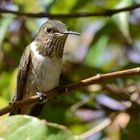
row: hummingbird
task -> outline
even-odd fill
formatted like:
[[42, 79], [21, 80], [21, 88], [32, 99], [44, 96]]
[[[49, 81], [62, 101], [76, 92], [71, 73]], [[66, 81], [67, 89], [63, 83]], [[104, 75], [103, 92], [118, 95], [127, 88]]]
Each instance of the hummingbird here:
[[[41, 26], [35, 38], [25, 49], [21, 58], [18, 70], [16, 88], [14, 96], [12, 100], [13, 103], [17, 101], [23, 100], [28, 98], [31, 96], [35, 95], [37, 92], [44, 93], [58, 86], [62, 67], [62, 61], [64, 46], [67, 38], [69, 34], [79, 35], [79, 33], [78, 32], [68, 31], [68, 29], [66, 25], [60, 21], [54, 20], [48, 20]], [[39, 103], [31, 105], [30, 105], [20, 108], [15, 109], [10, 112], [10, 115], [21, 114], [34, 115], [32, 110], [38, 109], [39, 108], [35, 106], [40, 104]]]

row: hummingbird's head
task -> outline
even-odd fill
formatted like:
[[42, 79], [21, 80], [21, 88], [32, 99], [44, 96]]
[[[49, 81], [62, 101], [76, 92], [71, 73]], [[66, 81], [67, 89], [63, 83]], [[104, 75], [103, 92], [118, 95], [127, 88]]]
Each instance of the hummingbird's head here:
[[61, 22], [56, 20], [49, 20], [43, 24], [40, 28], [39, 33], [40, 34], [44, 35], [45, 38], [51, 37], [49, 38], [55, 38], [57, 35], [57, 37], [60, 36], [60, 37], [64, 35], [64, 32], [68, 31], [67, 30], [67, 26]]
[[43, 54], [47, 54], [45, 55], [52, 57], [50, 56], [62, 57], [63, 53], [64, 46], [67, 38], [68, 34], [72, 34], [79, 35], [79, 33], [70, 31], [69, 32], [66, 25], [60, 21], [54, 20], [49, 20], [46, 22], [41, 26], [36, 38], [36, 40], [40, 42], [39, 44], [40, 48], [38, 49], [42, 50]]

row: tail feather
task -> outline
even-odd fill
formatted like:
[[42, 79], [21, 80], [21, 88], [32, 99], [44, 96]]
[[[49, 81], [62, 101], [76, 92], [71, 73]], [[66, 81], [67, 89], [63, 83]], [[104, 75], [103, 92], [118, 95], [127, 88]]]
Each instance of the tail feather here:
[[40, 114], [44, 106], [44, 104], [35, 104], [37, 105], [33, 105], [32, 107], [30, 106], [31, 107], [27, 106], [29, 107], [25, 107], [21, 109], [16, 109], [12, 111], [11, 111], [9, 115], [12, 116], [10, 115], [23, 114], [34, 116], [39, 117]]
[[[13, 115], [20, 114], [20, 109], [15, 109], [15, 108], [11, 111], [10, 112], [9, 116]], [[14, 93], [14, 95], [12, 99], [10, 104], [14, 104], [14, 103], [16, 100], [16, 95], [15, 97], [16, 93]]]
[[20, 114], [20, 109], [16, 109], [18, 110], [14, 110], [10, 112], [9, 116], [16, 115], [16, 114]]
[[34, 105], [31, 110], [30, 113], [31, 116], [39, 117], [41, 113], [41, 111], [42, 111], [45, 104], [46, 103], [41, 104], [37, 103], [39, 104]]

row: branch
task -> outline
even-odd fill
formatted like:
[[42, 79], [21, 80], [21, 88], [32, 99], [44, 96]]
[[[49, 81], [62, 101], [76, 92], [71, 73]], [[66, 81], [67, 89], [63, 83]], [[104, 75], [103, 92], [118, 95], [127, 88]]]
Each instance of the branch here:
[[9, 10], [4, 9], [0, 8], [0, 14], [10, 14], [8, 13], [13, 14], [19, 16], [23, 16], [35, 18], [42, 18], [46, 17], [51, 18], [71, 18], [86, 17], [101, 16], [111, 16], [118, 13], [122, 12], [126, 12], [134, 10], [138, 8], [140, 8], [140, 4], [134, 4], [136, 5], [132, 5], [127, 7], [116, 9], [106, 9], [100, 12], [90, 13], [78, 13], [62, 14], [52, 14], [40, 12], [41, 13], [27, 13], [15, 11]]
[[[65, 95], [72, 91], [83, 88], [87, 86], [98, 82], [102, 82], [108, 79], [124, 77], [132, 75], [140, 74], [140, 67], [135, 68], [126, 70], [125, 70], [114, 72], [103, 74], [98, 74], [95, 76], [82, 80], [79, 82], [67, 85], [62, 88], [58, 88], [52, 89], [53, 90], [46, 92], [48, 93], [45, 93], [47, 97], [47, 99], [53, 98], [57, 96], [64, 95]], [[39, 102], [39, 96], [35, 95], [37, 96], [28, 97], [30, 98], [24, 100], [18, 101], [14, 102], [16, 103], [10, 104], [6, 107], [0, 110], [0, 116], [1, 116], [9, 112], [15, 108], [20, 108], [27, 105]]]
[[106, 119], [99, 123], [98, 125], [87, 131], [78, 136], [79, 139], [84, 139], [82, 140], [87, 139], [98, 132], [99, 132], [104, 129], [111, 124], [111, 119], [107, 118]]

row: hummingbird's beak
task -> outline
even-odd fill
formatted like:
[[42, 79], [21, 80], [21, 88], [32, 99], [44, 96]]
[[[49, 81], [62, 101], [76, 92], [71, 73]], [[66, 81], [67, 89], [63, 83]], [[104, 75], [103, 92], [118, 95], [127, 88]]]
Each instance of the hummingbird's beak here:
[[65, 31], [64, 34], [71, 34], [76, 35], [80, 35], [80, 33], [72, 31]]

